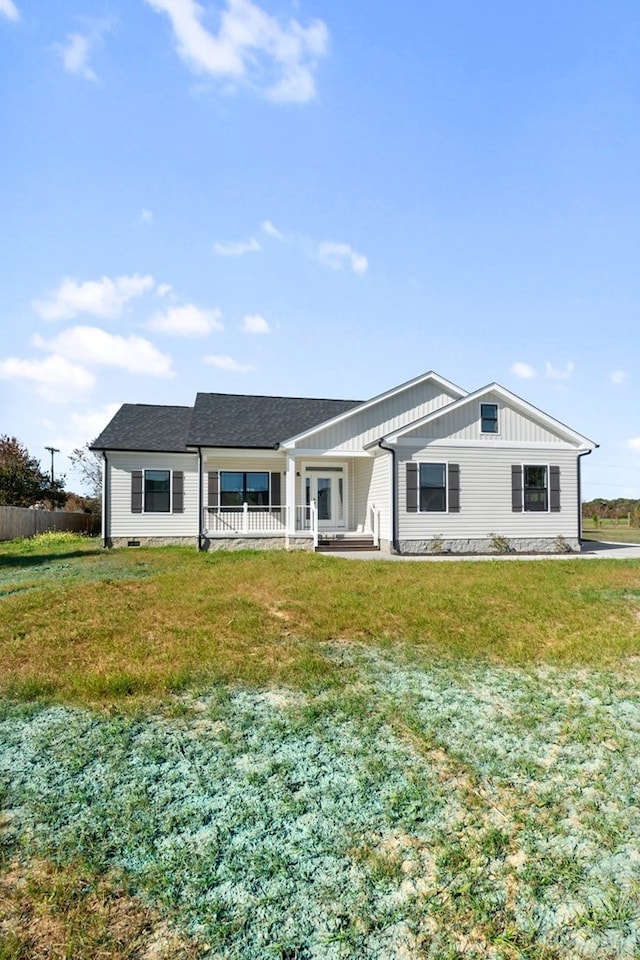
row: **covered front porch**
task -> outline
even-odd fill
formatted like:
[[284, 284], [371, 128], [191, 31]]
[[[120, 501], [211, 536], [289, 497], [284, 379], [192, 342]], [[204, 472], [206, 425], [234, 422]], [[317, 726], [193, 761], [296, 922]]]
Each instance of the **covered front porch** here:
[[375, 549], [380, 543], [380, 511], [370, 502], [366, 471], [352, 458], [337, 459], [288, 456], [276, 462], [272, 451], [268, 457], [259, 457], [255, 451], [252, 457], [239, 462], [234, 458], [209, 457], [203, 460], [203, 496], [201, 534], [214, 549], [219, 542], [239, 541], [259, 547], [277, 545], [292, 549], [317, 549], [327, 541], [345, 546], [365, 539]]

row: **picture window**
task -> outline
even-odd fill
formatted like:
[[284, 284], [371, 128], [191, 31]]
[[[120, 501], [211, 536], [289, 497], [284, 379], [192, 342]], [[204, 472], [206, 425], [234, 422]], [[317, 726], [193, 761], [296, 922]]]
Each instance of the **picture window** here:
[[269, 472], [262, 472], [220, 471], [220, 508], [229, 510], [242, 508], [244, 503], [248, 503], [249, 509], [257, 509], [263, 507], [269, 507]]

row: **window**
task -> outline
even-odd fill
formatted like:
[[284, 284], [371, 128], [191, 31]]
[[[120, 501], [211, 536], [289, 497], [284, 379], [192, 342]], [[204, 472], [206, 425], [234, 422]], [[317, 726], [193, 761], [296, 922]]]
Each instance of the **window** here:
[[225, 509], [240, 509], [246, 502], [250, 508], [269, 507], [269, 472], [242, 472], [220, 471], [220, 508]]
[[480, 407], [481, 419], [481, 433], [498, 433], [498, 405], [494, 403], [481, 403]]
[[144, 512], [170, 512], [171, 472], [168, 470], [144, 470]]
[[446, 463], [420, 463], [419, 468], [419, 510], [426, 512], [446, 512]]
[[539, 511], [546, 512], [548, 509], [548, 492], [547, 467], [543, 465], [523, 465], [523, 507], [524, 511]]

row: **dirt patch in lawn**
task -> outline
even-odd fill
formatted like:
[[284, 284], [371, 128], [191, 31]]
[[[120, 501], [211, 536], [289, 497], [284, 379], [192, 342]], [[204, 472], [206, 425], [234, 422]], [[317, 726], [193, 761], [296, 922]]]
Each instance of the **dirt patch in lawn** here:
[[75, 960], [174, 960], [191, 960], [202, 955], [202, 948], [170, 928], [157, 913], [144, 905], [141, 900], [107, 878], [95, 878], [78, 866], [59, 866], [45, 860], [24, 861], [16, 857], [8, 863], [0, 878], [0, 957], [7, 960], [64, 960], [71, 957]]

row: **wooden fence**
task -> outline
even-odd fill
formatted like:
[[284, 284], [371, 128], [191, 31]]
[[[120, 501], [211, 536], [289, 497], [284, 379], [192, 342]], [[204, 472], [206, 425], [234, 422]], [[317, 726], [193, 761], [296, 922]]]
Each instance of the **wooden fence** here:
[[4, 541], [19, 538], [28, 538], [40, 533], [55, 530], [71, 531], [91, 535], [97, 535], [100, 531], [100, 518], [96, 515], [81, 513], [26, 508], [10, 506], [0, 506], [0, 541]]

